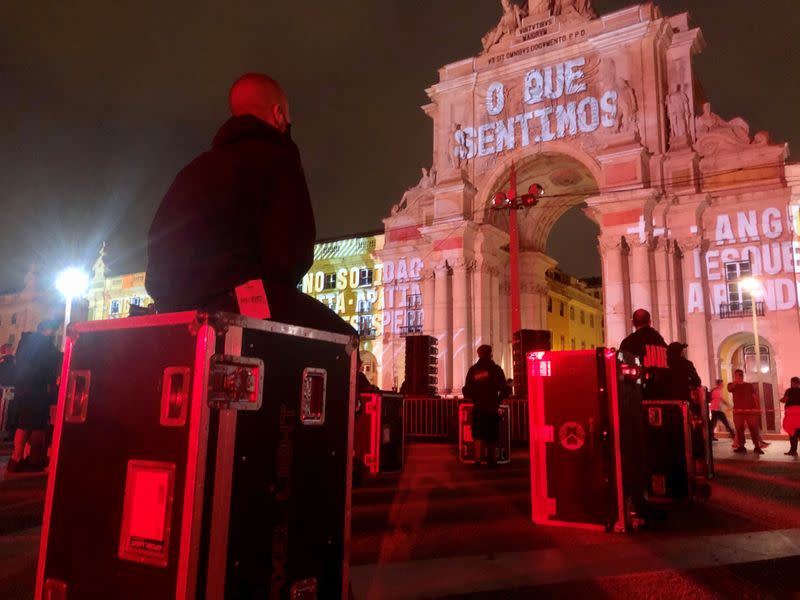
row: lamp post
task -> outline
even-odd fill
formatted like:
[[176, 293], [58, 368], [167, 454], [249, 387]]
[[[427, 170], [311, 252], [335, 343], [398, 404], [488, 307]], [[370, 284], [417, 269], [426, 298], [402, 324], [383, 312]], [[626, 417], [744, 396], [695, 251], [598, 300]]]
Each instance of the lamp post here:
[[536, 182], [529, 186], [528, 193], [517, 197], [515, 164], [512, 161], [508, 193], [498, 191], [494, 196], [492, 202], [492, 209], [497, 210], [509, 209], [509, 227], [510, 243], [509, 247], [510, 259], [511, 299], [511, 315], [512, 335], [521, 329], [520, 296], [519, 263], [519, 237], [516, 211], [524, 208], [528, 208], [536, 205], [539, 199], [544, 193], [544, 188]]
[[[756, 382], [759, 400], [762, 416], [762, 422], [765, 418], [761, 359], [756, 304], [756, 300], [764, 295], [760, 282], [755, 277], [748, 277], [740, 280], [740, 288], [748, 293], [751, 299], [751, 307], [754, 342], [756, 369]], [[761, 426], [765, 426], [764, 422]]]
[[56, 287], [65, 299], [65, 312], [61, 348], [63, 350], [65, 346], [68, 325], [71, 317], [71, 310], [72, 302], [75, 298], [80, 297], [84, 294], [88, 286], [89, 279], [88, 275], [78, 268], [70, 267], [60, 273], [56, 280]]

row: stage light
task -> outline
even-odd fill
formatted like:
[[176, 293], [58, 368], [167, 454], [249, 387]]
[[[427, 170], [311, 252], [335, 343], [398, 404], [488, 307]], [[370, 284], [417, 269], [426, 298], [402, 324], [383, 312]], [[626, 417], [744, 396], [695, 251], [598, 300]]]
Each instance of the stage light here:
[[88, 275], [80, 269], [74, 267], [70, 267], [61, 272], [58, 276], [55, 284], [57, 289], [66, 299], [70, 299], [82, 296], [88, 287], [89, 279]]

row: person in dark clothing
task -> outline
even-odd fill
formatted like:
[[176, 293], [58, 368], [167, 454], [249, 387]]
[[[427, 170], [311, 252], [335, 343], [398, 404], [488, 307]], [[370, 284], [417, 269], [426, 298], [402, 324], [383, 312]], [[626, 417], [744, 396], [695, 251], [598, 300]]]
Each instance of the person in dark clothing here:
[[312, 262], [316, 231], [313, 213], [299, 152], [290, 135], [290, 119], [288, 101], [278, 83], [265, 75], [248, 73], [235, 82], [231, 89], [229, 100], [232, 116], [216, 134], [211, 149], [197, 157], [177, 175], [156, 213], [148, 235], [148, 262], [145, 285], [159, 312], [193, 310], [241, 312], [243, 293], [252, 299], [254, 294], [267, 309], [258, 317], [350, 335], [355, 331], [325, 306], [296, 289]]
[[0, 387], [10, 387], [14, 385], [15, 363], [15, 357], [13, 353], [13, 344], [3, 344], [0, 348]]
[[[25, 332], [21, 338], [17, 354], [15, 382], [16, 427], [13, 452], [7, 468], [8, 472], [27, 470], [39, 471], [44, 468], [46, 460], [45, 452], [46, 430], [49, 424], [49, 407], [56, 401], [56, 389], [60, 360], [60, 354], [52, 341], [58, 324], [52, 321], [44, 321], [38, 325], [37, 332]], [[23, 463], [25, 446], [30, 443], [30, 453], [26, 463]]]
[[792, 377], [790, 381], [791, 387], [786, 390], [781, 400], [784, 405], [784, 412], [783, 427], [790, 437], [790, 450], [784, 454], [791, 456], [798, 457], [798, 441], [800, 438], [800, 377]]
[[474, 443], [474, 454], [476, 466], [480, 464], [482, 456], [482, 445], [486, 444], [487, 454], [487, 459], [489, 466], [496, 466], [496, 449], [499, 433], [499, 427], [500, 419], [499, 408], [501, 401], [509, 397], [510, 392], [506, 383], [506, 378], [502, 368], [492, 360], [492, 347], [487, 345], [481, 345], [477, 351], [479, 359], [468, 371], [463, 391], [464, 397], [472, 400], [473, 406], [471, 424]]
[[667, 360], [667, 345], [660, 333], [651, 326], [651, 315], [646, 309], [638, 309], [633, 313], [632, 320], [635, 331], [628, 336], [620, 343], [619, 350], [631, 353], [638, 357], [641, 361], [645, 376], [643, 384], [643, 399], [668, 399], [669, 393], [669, 370]]
[[693, 363], [684, 357], [684, 351], [688, 345], [678, 342], [674, 342], [668, 345], [667, 354], [667, 361], [670, 373], [668, 382], [669, 386], [669, 398], [675, 400], [691, 400], [691, 390], [700, 386], [701, 382], [700, 378]]

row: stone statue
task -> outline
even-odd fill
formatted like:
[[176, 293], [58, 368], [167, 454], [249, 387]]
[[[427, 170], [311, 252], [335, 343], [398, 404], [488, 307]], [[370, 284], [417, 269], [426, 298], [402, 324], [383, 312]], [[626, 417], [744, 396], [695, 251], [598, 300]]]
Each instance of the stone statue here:
[[392, 207], [390, 215], [394, 216], [405, 210], [413, 200], [423, 192], [435, 186], [436, 185], [437, 171], [433, 166], [429, 169], [421, 168], [421, 176], [417, 185], [405, 191], [400, 202]]
[[501, 4], [503, 13], [496, 27], [489, 31], [482, 39], [483, 51], [486, 52], [499, 42], [504, 36], [513, 36], [520, 27], [522, 19], [525, 15], [521, 8], [513, 3], [509, 0], [501, 0]]
[[465, 163], [467, 154], [466, 145], [466, 139], [460, 123], [456, 123], [451, 132], [448, 157], [451, 168], [456, 169], [460, 169], [463, 163]]
[[617, 91], [618, 95], [617, 104], [617, 112], [615, 132], [632, 132], [638, 135], [638, 103], [635, 91], [628, 81], [623, 78], [619, 78], [617, 82]]
[[582, 16], [589, 19], [596, 18], [596, 15], [591, 4], [591, 0], [554, 0], [552, 14], [558, 16], [564, 14], [569, 14], [570, 10], [573, 10]]
[[93, 280], [100, 280], [104, 279], [105, 273], [105, 266], [104, 259], [106, 247], [106, 243], [104, 240], [99, 251], [99, 255], [92, 268], [93, 272]]
[[549, 17], [551, 12], [551, 8], [552, 0], [528, 0], [528, 15], [537, 15], [543, 13], [547, 13]]
[[678, 84], [675, 90], [667, 97], [666, 104], [670, 128], [670, 146], [677, 145], [688, 142], [689, 136], [689, 123], [690, 107], [688, 97]]
[[750, 144], [749, 129], [748, 125], [741, 117], [726, 121], [711, 111], [711, 104], [707, 102], [703, 104], [703, 111], [701, 115], [697, 117], [695, 121], [696, 127], [696, 134], [698, 138], [709, 133], [715, 133], [729, 138], [733, 141], [745, 144]]

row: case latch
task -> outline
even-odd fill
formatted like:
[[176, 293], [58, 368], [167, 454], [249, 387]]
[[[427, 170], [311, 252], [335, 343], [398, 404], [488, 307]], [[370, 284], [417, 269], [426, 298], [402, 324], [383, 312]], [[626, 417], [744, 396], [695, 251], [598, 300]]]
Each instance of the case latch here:
[[264, 373], [264, 364], [262, 360], [254, 358], [228, 355], [215, 355], [211, 357], [208, 393], [208, 402], [210, 407], [217, 409], [252, 410], [259, 410], [262, 404]]

